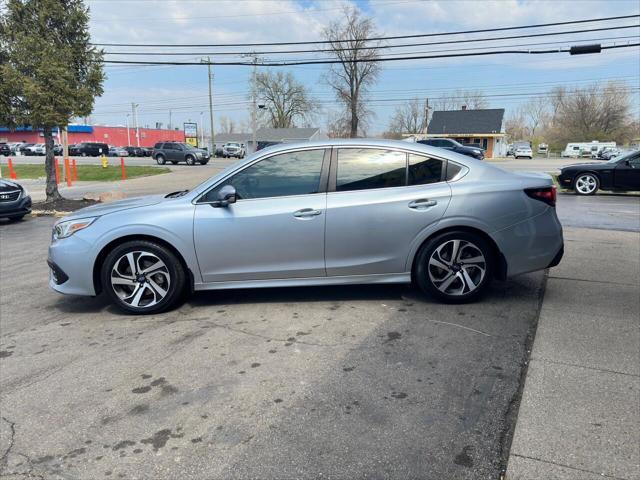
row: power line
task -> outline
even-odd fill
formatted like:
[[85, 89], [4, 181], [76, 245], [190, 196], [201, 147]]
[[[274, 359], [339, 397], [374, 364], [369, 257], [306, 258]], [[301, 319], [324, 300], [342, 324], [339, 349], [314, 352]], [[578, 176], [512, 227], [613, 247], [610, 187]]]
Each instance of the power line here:
[[[364, 41], [376, 41], [431, 37], [466, 34], [503, 31], [544, 27], [587, 23], [636, 18], [640, 17], [638, 14], [632, 15], [617, 16], [587, 19], [539, 24], [517, 26], [501, 27], [496, 28], [434, 33], [409, 35], [372, 37], [360, 40]], [[226, 44], [142, 44], [120, 43], [91, 43], [95, 46], [116, 46], [139, 47], [166, 47], [170, 48], [193, 47], [245, 47], [268, 46], [299, 45], [306, 45], [351, 42], [347, 39], [330, 42], [326, 41], [270, 42], [268, 43], [248, 43]]]
[[[434, 42], [401, 44], [393, 45], [381, 45], [354, 47], [335, 48], [308, 50], [287, 50], [279, 51], [275, 50], [251, 52], [207, 52], [206, 55], [225, 56], [231, 55], [236, 56], [246, 55], [250, 53], [253, 55], [286, 54], [313, 53], [343, 51], [372, 50], [437, 45], [468, 43], [505, 40], [575, 34], [634, 28], [640, 28], [640, 24], [597, 28], [554, 32], [548, 32], [532, 34], [485, 38], [471, 39], [463, 39]], [[115, 52], [105, 51], [104, 55], [120, 55], [135, 56], [139, 55], [150, 56], [192, 56], [202, 54], [197, 52]]]
[[[429, 55], [411, 56], [388, 58], [383, 57], [375, 59], [375, 62], [399, 61], [465, 57], [494, 55], [517, 54], [535, 55], [546, 54], [569, 53], [570, 49], [565, 48], [561, 49], [533, 50], [505, 50], [478, 52], [451, 54]], [[356, 63], [370, 62], [373, 60], [364, 58], [362, 59], [356, 59], [344, 62], [337, 59], [272, 62], [264, 62], [260, 65], [275, 67], [305, 65]], [[103, 63], [110, 64], [151, 65], [207, 65], [199, 62], [150, 61], [110, 60], [103, 60]], [[252, 62], [241, 61], [223, 62], [214, 62], [209, 63], [212, 65], [227, 66], [253, 66]], [[604, 46], [600, 48], [603, 50], [634, 47], [640, 46], [640, 42], [631, 44]]]

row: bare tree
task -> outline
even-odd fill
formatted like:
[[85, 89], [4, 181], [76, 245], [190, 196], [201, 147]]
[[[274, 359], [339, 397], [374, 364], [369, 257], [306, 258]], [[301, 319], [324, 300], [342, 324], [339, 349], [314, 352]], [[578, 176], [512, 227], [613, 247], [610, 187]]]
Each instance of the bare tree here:
[[376, 31], [373, 19], [363, 16], [357, 8], [346, 8], [342, 22], [333, 22], [323, 33], [324, 37], [328, 42], [334, 56], [338, 59], [340, 63], [332, 64], [326, 78], [328, 84], [335, 92], [339, 100], [344, 106], [346, 118], [349, 124], [349, 137], [357, 137], [364, 129], [365, 121], [372, 113], [365, 105], [366, 95], [370, 86], [375, 83], [380, 70], [377, 50], [370, 48], [380, 43], [367, 39], [379, 36]]
[[423, 133], [427, 125], [427, 103], [418, 99], [414, 99], [407, 102], [403, 105], [397, 107], [389, 125], [389, 131], [395, 133]]
[[527, 122], [528, 132], [530, 137], [535, 137], [538, 127], [542, 127], [549, 120], [549, 98], [541, 97], [533, 97], [521, 107], [521, 111]]
[[484, 109], [488, 107], [488, 102], [483, 92], [479, 90], [457, 90], [450, 94], [434, 99], [433, 104], [434, 110], [459, 110], [464, 106], [469, 109]]
[[268, 71], [263, 73], [258, 73], [256, 77], [256, 88], [258, 96], [264, 101], [267, 115], [269, 119], [270, 126], [274, 128], [287, 128], [294, 127], [297, 120], [303, 121], [310, 118], [316, 109], [316, 105], [312, 100], [306, 87], [295, 80], [294, 76], [289, 72], [285, 73], [281, 71], [274, 73]]
[[511, 141], [522, 140], [529, 136], [529, 132], [525, 115], [522, 109], [518, 108], [505, 120], [505, 131]]
[[220, 128], [220, 133], [227, 134], [235, 133], [236, 129], [236, 124], [233, 120], [228, 117], [224, 116], [221, 116], [219, 120]]

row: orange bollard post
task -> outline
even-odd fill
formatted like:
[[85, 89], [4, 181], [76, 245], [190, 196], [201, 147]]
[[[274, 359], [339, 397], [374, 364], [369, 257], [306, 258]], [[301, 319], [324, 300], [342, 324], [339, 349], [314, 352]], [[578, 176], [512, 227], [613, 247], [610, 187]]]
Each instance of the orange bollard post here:
[[60, 171], [58, 159], [55, 156], [54, 159], [54, 164], [55, 174], [56, 184], [59, 184], [60, 182]]
[[72, 159], [73, 178], [73, 180], [74, 182], [78, 180], [77, 171], [76, 159]]
[[127, 179], [126, 172], [125, 162], [123, 157], [120, 158], [121, 162], [121, 172], [122, 180], [126, 180]]
[[10, 179], [15, 180], [17, 179], [17, 175], [13, 167], [13, 163], [11, 158], [8, 159], [8, 164]]
[[69, 158], [65, 158], [64, 161], [65, 177], [68, 188], [72, 186], [72, 179]]

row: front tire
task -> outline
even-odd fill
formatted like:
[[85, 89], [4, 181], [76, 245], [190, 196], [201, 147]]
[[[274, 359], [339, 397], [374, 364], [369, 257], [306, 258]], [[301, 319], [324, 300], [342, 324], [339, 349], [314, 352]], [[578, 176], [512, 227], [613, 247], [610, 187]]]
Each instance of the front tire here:
[[187, 165], [191, 166], [195, 165], [196, 162], [194, 157], [191, 155], [187, 155], [185, 158]]
[[594, 174], [590, 173], [582, 173], [577, 175], [574, 184], [574, 189], [576, 194], [585, 196], [594, 195], [598, 191], [600, 182], [598, 177]]
[[417, 254], [414, 272], [415, 281], [424, 292], [446, 303], [466, 303], [478, 299], [486, 290], [493, 276], [494, 260], [493, 250], [485, 239], [476, 234], [462, 231], [454, 231], [437, 236], [425, 243]]
[[180, 261], [172, 251], [162, 245], [151, 241], [141, 240], [127, 242], [117, 246], [106, 257], [101, 270], [101, 280], [103, 287], [113, 304], [125, 312], [135, 314], [151, 314], [165, 311], [173, 306], [180, 297], [184, 290], [186, 279], [186, 273]]

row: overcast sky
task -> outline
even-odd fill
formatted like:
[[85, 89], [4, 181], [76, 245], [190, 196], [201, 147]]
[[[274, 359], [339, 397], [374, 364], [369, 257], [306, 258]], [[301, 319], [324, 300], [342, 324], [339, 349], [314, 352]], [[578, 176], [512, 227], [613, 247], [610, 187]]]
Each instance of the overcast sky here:
[[[159, 43], [163, 44], [242, 43], [320, 40], [323, 27], [342, 17], [344, 5], [355, 5], [375, 21], [378, 31], [384, 35], [405, 35], [544, 23], [640, 13], [639, 0], [545, 0], [541, 1], [493, 0], [435, 0], [429, 1], [403, 0], [90, 0], [91, 33], [94, 43]], [[490, 107], [514, 109], [527, 98], [499, 95], [519, 93], [526, 94], [543, 92], [556, 85], [586, 85], [598, 80], [619, 79], [636, 88], [640, 87], [639, 48], [608, 50], [598, 55], [571, 56], [564, 54], [531, 56], [517, 55], [475, 57], [383, 63], [381, 76], [371, 93], [374, 116], [368, 133], [375, 134], [385, 130], [396, 106], [405, 98], [438, 98], [457, 89], [478, 89], [489, 95]], [[97, 100], [92, 122], [124, 126], [133, 101], [138, 103], [139, 124], [154, 126], [156, 122], [168, 123], [171, 109], [174, 127], [188, 120], [199, 122], [202, 116], [208, 132], [208, 103], [206, 66], [114, 66], [106, 67], [107, 77], [104, 96]], [[216, 128], [221, 115], [240, 122], [249, 118], [247, 103], [251, 67], [217, 66], [214, 70], [214, 105]], [[638, 43], [639, 28], [593, 32], [549, 38], [529, 38], [492, 42], [490, 46], [515, 45], [533, 49], [564, 47], [579, 43]], [[327, 115], [338, 108], [333, 95], [321, 77], [328, 68], [322, 64], [281, 68], [292, 72], [323, 105], [316, 125], [324, 129]], [[184, 48], [184, 52], [199, 53], [177, 57], [154, 56], [155, 60], [197, 61], [208, 53], [248, 49], [210, 48]], [[448, 51], [461, 48], [464, 44], [413, 47], [393, 50], [385, 53]], [[108, 52], [150, 51], [164, 53], [162, 48], [105, 47]], [[557, 31], [610, 26], [612, 22], [554, 27]], [[454, 38], [515, 35], [525, 32], [513, 31]], [[616, 21], [617, 25], [639, 24], [637, 19]], [[108, 59], [142, 59], [138, 57], [108, 55]], [[436, 38], [410, 40], [414, 42], [443, 40]], [[213, 55], [213, 60], [227, 60], [231, 58]], [[298, 57], [319, 58], [318, 53]], [[634, 98], [636, 114], [638, 110], [638, 94]], [[282, 59], [285, 55], [271, 55], [272, 59]], [[543, 42], [557, 42], [543, 45], [526, 45]]]

